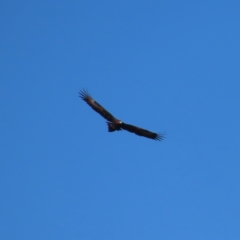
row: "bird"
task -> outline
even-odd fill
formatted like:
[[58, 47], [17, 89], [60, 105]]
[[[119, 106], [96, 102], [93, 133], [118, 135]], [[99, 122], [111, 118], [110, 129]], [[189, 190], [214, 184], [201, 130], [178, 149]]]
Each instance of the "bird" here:
[[122, 121], [116, 118], [108, 111], [96, 101], [94, 100], [86, 89], [83, 89], [79, 91], [79, 97], [83, 100], [94, 110], [107, 120], [108, 132], [120, 131], [121, 130], [126, 130], [139, 136], [141, 136], [155, 140], [160, 141], [164, 140], [164, 136], [163, 134], [155, 133], [145, 129], [132, 125], [125, 123]]

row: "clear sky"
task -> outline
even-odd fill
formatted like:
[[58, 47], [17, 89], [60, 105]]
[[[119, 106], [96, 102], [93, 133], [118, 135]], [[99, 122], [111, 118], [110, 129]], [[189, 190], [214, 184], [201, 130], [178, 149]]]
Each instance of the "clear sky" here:
[[[45, 239], [72, 240], [141, 240], [152, 239], [174, 240], [178, 239], [189, 240], [240, 240], [240, 68], [240, 1], [205, 0], [201, 1], [56, 1], [28, 1], [2, 0], [0, 4], [0, 159], [0, 240], [41, 240]], [[125, 122], [157, 132], [166, 133], [165, 141], [157, 142], [125, 131], [108, 133], [106, 121], [78, 97], [78, 91], [86, 87], [93, 97], [115, 116]]]

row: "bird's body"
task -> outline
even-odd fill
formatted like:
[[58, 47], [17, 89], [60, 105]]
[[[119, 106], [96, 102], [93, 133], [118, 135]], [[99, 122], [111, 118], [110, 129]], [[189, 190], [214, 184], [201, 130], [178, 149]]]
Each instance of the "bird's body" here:
[[119, 131], [123, 129], [136, 134], [140, 136], [143, 136], [152, 139], [161, 141], [162, 139], [163, 141], [164, 136], [153, 132], [148, 131], [148, 130], [137, 127], [133, 125], [127, 124], [120, 120], [116, 118], [103, 107], [97, 102], [93, 99], [87, 91], [83, 89], [79, 92], [79, 96], [94, 110], [107, 120], [108, 130], [110, 132]]
[[110, 132], [122, 130], [121, 125], [122, 127], [122, 121], [117, 119], [115, 119], [111, 122], [107, 122], [108, 127], [108, 131]]

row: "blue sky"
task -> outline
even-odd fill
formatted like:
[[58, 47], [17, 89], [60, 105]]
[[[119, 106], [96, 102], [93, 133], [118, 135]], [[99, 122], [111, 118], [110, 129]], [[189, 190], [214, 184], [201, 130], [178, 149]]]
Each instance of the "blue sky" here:
[[[129, 239], [204, 240], [240, 239], [240, 106], [240, 30], [239, 1], [75, 1], [13, 1], [1, 1], [0, 8], [1, 31], [0, 44], [0, 111], [0, 160], [0, 239], [53, 239], [112, 240]], [[105, 120], [78, 97], [78, 91], [84, 87], [88, 89], [92, 96], [116, 117], [126, 122], [157, 132], [165, 133], [166, 139], [160, 143], [125, 131], [108, 133]]]

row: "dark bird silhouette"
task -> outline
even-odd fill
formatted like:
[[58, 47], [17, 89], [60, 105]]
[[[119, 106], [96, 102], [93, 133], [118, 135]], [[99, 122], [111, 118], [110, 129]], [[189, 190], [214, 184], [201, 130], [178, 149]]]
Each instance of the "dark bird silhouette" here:
[[128, 124], [127, 124], [116, 118], [103, 107], [91, 97], [87, 90], [84, 89], [79, 91], [79, 97], [83, 99], [89, 106], [107, 120], [108, 130], [110, 132], [118, 131], [123, 129], [136, 134], [137, 135], [160, 141], [164, 139], [164, 136], [161, 134], [155, 133], [139, 127]]

